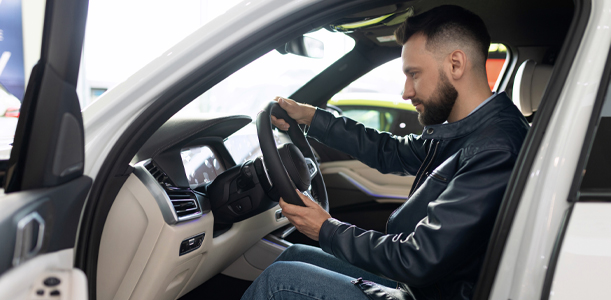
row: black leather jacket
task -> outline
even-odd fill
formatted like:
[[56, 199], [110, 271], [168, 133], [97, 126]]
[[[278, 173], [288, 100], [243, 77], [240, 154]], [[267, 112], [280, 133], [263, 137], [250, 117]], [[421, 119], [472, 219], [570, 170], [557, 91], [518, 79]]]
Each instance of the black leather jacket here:
[[[368, 128], [348, 118], [337, 118], [323, 110], [318, 110], [313, 119], [308, 135], [327, 145], [351, 155], [381, 172], [416, 176], [410, 197], [403, 205], [392, 213], [387, 224], [387, 233], [368, 231], [334, 219], [326, 220], [320, 231], [320, 245], [324, 251], [361, 268], [399, 282], [401, 290], [410, 291], [416, 299], [471, 299], [497, 213], [512, 170], [529, 126], [527, 122], [505, 93], [501, 93], [467, 117], [457, 122], [424, 127], [423, 135], [396, 136]], [[368, 293], [373, 299], [384, 297], [383, 293], [371, 289]]]

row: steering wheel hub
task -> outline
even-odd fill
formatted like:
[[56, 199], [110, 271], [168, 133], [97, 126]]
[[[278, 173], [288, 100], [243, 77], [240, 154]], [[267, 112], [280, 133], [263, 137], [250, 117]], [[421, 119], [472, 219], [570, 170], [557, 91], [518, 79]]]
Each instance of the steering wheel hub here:
[[298, 189], [303, 192], [309, 188], [311, 183], [309, 170], [304, 157], [300, 150], [292, 143], [288, 143], [278, 148], [278, 152], [285, 168], [290, 178], [297, 188]]

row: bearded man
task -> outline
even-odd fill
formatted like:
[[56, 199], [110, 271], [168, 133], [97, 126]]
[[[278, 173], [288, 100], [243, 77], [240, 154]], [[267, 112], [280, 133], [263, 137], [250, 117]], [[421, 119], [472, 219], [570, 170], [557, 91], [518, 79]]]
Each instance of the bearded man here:
[[[299, 245], [291, 246], [255, 280], [242, 299], [471, 299], [497, 213], [513, 167], [529, 126], [526, 120], [505, 93], [492, 93], [488, 85], [485, 66], [490, 38], [483, 22], [477, 15], [457, 6], [442, 6], [406, 20], [395, 32], [396, 39], [402, 46], [403, 69], [406, 76], [403, 98], [411, 100], [419, 114], [419, 121], [425, 126], [422, 135], [396, 136], [368, 128], [346, 117], [337, 118], [325, 111], [287, 99], [277, 98], [280, 104], [297, 123], [309, 125], [308, 135], [329, 146], [349, 154], [381, 172], [416, 176], [409, 199], [389, 217], [386, 233], [365, 230], [334, 219], [319, 206], [304, 196], [305, 208], [280, 201], [284, 215], [303, 233], [320, 243], [322, 249]], [[271, 118], [275, 125], [284, 130], [289, 128], [285, 121]]]

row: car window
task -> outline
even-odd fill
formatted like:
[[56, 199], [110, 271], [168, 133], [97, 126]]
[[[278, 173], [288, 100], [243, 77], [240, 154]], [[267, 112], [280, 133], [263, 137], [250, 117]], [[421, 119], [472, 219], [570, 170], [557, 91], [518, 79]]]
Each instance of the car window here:
[[584, 199], [593, 198], [599, 201], [603, 194], [608, 197], [611, 187], [611, 161], [611, 141], [608, 136], [611, 136], [611, 87], [607, 93], [598, 122], [593, 141], [589, 149], [589, 154], [585, 169], [582, 172], [582, 179], [580, 187], [580, 197]]
[[495, 90], [495, 85], [500, 77], [502, 71], [505, 65], [508, 60], [508, 51], [506, 46], [502, 44], [498, 43], [492, 43], [489, 48], [488, 58], [486, 62], [486, 67], [488, 83], [491, 90]]
[[[402, 136], [410, 134], [422, 134], [423, 127], [418, 120], [418, 115], [415, 110], [398, 108], [388, 108], [376, 106], [359, 106], [341, 105], [336, 107], [341, 110], [341, 114], [359, 122], [368, 127]], [[328, 103], [340, 103], [342, 102], [333, 100]]]
[[324, 54], [322, 58], [311, 58], [290, 54], [282, 54], [275, 50], [271, 51], [237, 71], [194, 100], [177, 113], [181, 115], [208, 113], [215, 113], [221, 115], [231, 115], [240, 114], [250, 116], [254, 119], [262, 107], [276, 96], [288, 97], [307, 82], [354, 48], [355, 43], [353, 39], [340, 32], [331, 32], [325, 29], [305, 34], [324, 43]]
[[383, 112], [374, 108], [360, 108], [355, 107], [343, 109], [343, 114], [353, 119], [358, 120], [365, 125], [365, 126], [387, 131], [389, 130], [389, 123], [392, 122], [393, 117], [391, 112]]
[[[332, 98], [328, 103], [338, 108], [347, 116], [370, 127], [383, 131], [388, 131], [396, 135], [404, 135], [412, 133], [421, 134], [422, 127], [417, 120], [418, 115], [412, 105], [401, 98], [401, 91], [403, 87], [405, 76], [402, 71], [402, 63], [401, 58], [397, 58], [374, 69], [354, 81]], [[489, 85], [492, 91], [507, 61], [507, 48], [504, 44], [492, 43], [489, 49], [489, 57], [486, 64]]]
[[[240, 4], [243, 0], [198, 0], [164, 1], [132, 0], [89, 0], [89, 5], [83, 50], [77, 86], [77, 92], [82, 109], [87, 106], [103, 94], [128, 78], [134, 73], [204, 25], [217, 18], [226, 18], [232, 8]], [[33, 67], [38, 61], [40, 56], [46, 0], [0, 0], [0, 159], [8, 159], [13, 139], [26, 82]]]
[[29, 78], [31, 70], [40, 58], [45, 5], [45, 0], [31, 1], [5, 0], [0, 2], [0, 159], [8, 159], [16, 128], [21, 106], [21, 102], [25, 93], [27, 79]]
[[217, 18], [227, 18], [230, 10], [239, 4], [243, 0], [190, 0], [168, 1], [130, 0], [89, 0], [89, 5], [82, 60], [79, 77], [79, 85], [77, 91], [83, 109], [106, 92], [125, 80], [172, 47], [209, 22]]

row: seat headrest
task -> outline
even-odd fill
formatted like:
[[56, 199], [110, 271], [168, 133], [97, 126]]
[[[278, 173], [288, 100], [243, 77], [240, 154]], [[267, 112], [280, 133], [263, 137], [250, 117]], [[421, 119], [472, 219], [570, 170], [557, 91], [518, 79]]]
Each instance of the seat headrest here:
[[518, 107], [525, 116], [529, 116], [537, 110], [542, 98], [544, 92], [550, 79], [554, 66], [539, 64], [530, 59], [523, 62], [519, 68], [515, 76], [512, 96], [514, 104]]

